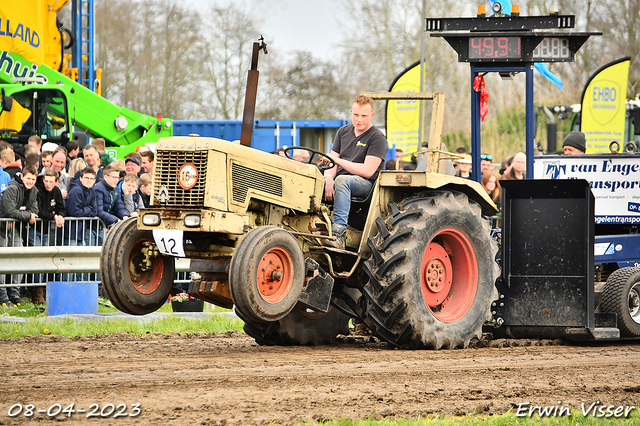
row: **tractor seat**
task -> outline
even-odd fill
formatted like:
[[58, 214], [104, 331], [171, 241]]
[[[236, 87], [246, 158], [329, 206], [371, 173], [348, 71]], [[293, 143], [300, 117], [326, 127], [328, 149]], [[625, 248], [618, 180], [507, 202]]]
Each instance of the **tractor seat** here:
[[362, 197], [351, 197], [351, 209], [349, 215], [348, 224], [357, 230], [362, 231], [364, 227], [370, 204], [371, 204], [372, 197], [375, 187], [374, 183], [366, 196]]
[[352, 208], [359, 206], [359, 207], [370, 204], [371, 198], [375, 187], [375, 183], [366, 195], [362, 197], [356, 197], [352, 196], [351, 201]]

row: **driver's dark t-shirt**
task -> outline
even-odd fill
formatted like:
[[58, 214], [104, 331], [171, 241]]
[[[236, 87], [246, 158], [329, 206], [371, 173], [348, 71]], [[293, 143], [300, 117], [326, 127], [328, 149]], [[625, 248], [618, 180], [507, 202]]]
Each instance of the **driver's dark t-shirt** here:
[[[383, 169], [388, 147], [388, 144], [385, 136], [377, 127], [372, 126], [364, 133], [355, 137], [354, 127], [351, 123], [340, 128], [336, 135], [332, 149], [340, 155], [340, 158], [356, 163], [364, 163], [367, 155], [375, 156], [382, 159], [376, 171], [369, 179], [371, 182], [375, 182], [381, 170]], [[338, 166], [336, 177], [342, 175], [349, 175], [350, 173]]]

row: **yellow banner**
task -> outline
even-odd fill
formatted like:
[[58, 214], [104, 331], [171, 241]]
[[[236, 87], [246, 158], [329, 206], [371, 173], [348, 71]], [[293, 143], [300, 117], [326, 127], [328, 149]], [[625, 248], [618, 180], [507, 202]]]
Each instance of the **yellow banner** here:
[[586, 135], [586, 153], [609, 152], [609, 144], [614, 141], [618, 142], [621, 150], [624, 146], [624, 132], [626, 108], [625, 104], [630, 58], [622, 58], [606, 65], [596, 72], [589, 81], [582, 95], [581, 118], [581, 131]]
[[[400, 100], [396, 101], [388, 101], [386, 115], [386, 126], [387, 136], [390, 146], [394, 145], [406, 152], [418, 151], [420, 146], [419, 129], [420, 114], [419, 101], [415, 100]], [[420, 63], [418, 61], [399, 74], [391, 85], [390, 92], [420, 92]]]
[[0, 51], [5, 51], [17, 54], [39, 66], [43, 61], [44, 50], [42, 29], [43, 23], [43, 13], [42, 0], [23, 0], [15, 1], [2, 0], [0, 3]]

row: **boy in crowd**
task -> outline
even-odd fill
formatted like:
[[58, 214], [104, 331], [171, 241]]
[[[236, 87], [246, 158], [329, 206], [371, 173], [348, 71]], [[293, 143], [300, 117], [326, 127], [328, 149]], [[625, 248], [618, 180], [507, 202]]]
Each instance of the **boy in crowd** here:
[[464, 154], [464, 157], [462, 159], [458, 159], [457, 163], [457, 167], [456, 176], [461, 177], [467, 179], [471, 179], [472, 160], [472, 156], [469, 154]]
[[40, 160], [40, 155], [34, 152], [31, 152], [25, 155], [25, 166], [31, 166], [36, 168], [37, 169], [39, 168]]
[[[96, 200], [97, 214], [103, 221], [108, 228], [120, 220], [128, 217], [123, 205], [121, 197], [116, 188], [119, 181], [119, 171], [110, 165], [104, 168], [104, 180], [95, 185], [94, 190], [96, 194]], [[101, 245], [101, 240], [98, 245]]]
[[[101, 158], [99, 153], [95, 146], [91, 145], [85, 145], [83, 149], [83, 157], [85, 161], [87, 167], [92, 168], [96, 172], [96, 176], [95, 182], [96, 184], [102, 180], [103, 180], [103, 169], [101, 163]], [[83, 170], [79, 170], [71, 177], [70, 182], [70, 188], [72, 188], [76, 185], [80, 183], [80, 177]]]
[[8, 185], [11, 180], [11, 177], [8, 173], [4, 171], [2, 167], [1, 166], [2, 162], [0, 159], [0, 193], [6, 189]]
[[25, 158], [31, 154], [35, 154], [39, 159], [40, 154], [39, 149], [36, 147], [32, 145], [24, 145], [23, 149], [23, 153]]
[[49, 233], [50, 221], [54, 221], [56, 228], [62, 228], [64, 225], [64, 218], [66, 214], [65, 204], [60, 189], [56, 186], [58, 182], [58, 173], [54, 170], [50, 168], [44, 172], [42, 179], [37, 179], [36, 186], [38, 189], [37, 200], [38, 204], [39, 216], [43, 221], [40, 225], [30, 229], [29, 236], [29, 245], [34, 246], [45, 246], [49, 245]]
[[138, 189], [138, 176], [134, 173], [128, 173], [125, 177], [121, 184], [121, 195], [123, 202], [123, 204], [128, 216], [137, 216], [138, 204], [139, 200]]
[[[45, 172], [41, 179], [37, 179], [36, 186], [38, 190], [37, 196], [38, 208], [38, 216], [43, 220], [29, 229], [28, 242], [28, 246], [45, 246], [49, 245], [50, 237], [49, 239], [50, 232], [53, 237], [52, 239], [57, 241], [55, 237], [56, 233], [56, 229], [62, 230], [65, 221], [66, 211], [63, 197], [61, 191], [56, 185], [58, 182], [58, 173], [49, 167]], [[33, 304], [41, 304], [45, 302], [44, 295], [44, 287], [31, 287], [31, 296]], [[43, 282], [40, 278], [40, 274], [36, 274], [34, 282]], [[56, 227], [52, 226], [51, 220]]]
[[3, 150], [0, 154], [0, 166], [5, 172], [9, 174], [13, 180], [17, 174], [21, 172], [22, 167], [20, 162], [16, 161], [15, 152], [11, 149], [8, 148]]
[[71, 161], [79, 156], [79, 146], [76, 142], [72, 141], [70, 141], [66, 144], [65, 148], [66, 147], [68, 153], [68, 157], [69, 161]]
[[101, 164], [105, 166], [109, 165], [113, 160], [105, 150], [105, 140], [102, 138], [96, 138], [91, 141], [91, 146], [94, 146], [99, 153], [101, 158]]
[[36, 148], [36, 152], [40, 155], [42, 143], [42, 139], [37, 135], [31, 135], [28, 139], [28, 140], [27, 144]]
[[150, 173], [143, 173], [139, 179], [139, 187], [138, 191], [139, 199], [139, 208], [146, 208], [150, 207], [151, 196], [152, 188], [152, 179]]
[[[98, 214], [95, 193], [93, 189], [96, 178], [96, 172], [92, 167], [87, 167], [80, 172], [79, 180], [80, 184], [72, 187], [66, 199], [66, 206], [68, 217], [96, 217]], [[69, 228], [69, 237], [70, 245], [96, 245], [97, 229], [85, 228], [82, 223], [75, 224], [78, 221], [74, 221]]]
[[51, 159], [52, 155], [52, 152], [46, 151], [48, 152], [43, 152], [41, 158], [41, 164], [42, 166], [40, 170], [51, 167], [52, 163]]
[[[94, 169], [90, 167], [86, 167], [79, 172], [79, 184], [74, 185], [70, 190], [66, 200], [67, 212], [69, 217], [80, 218], [93, 218], [91, 219], [74, 219], [68, 221], [69, 225], [66, 230], [68, 233], [68, 244], [72, 246], [80, 246], [85, 245], [90, 246], [94, 246], [98, 245], [98, 241], [101, 237], [98, 223], [97, 216], [96, 196], [93, 188], [96, 180], [96, 173]], [[90, 278], [88, 274], [75, 274], [75, 281], [82, 280], [87, 282]], [[99, 280], [99, 275], [95, 278]]]
[[92, 145], [86, 145], [83, 149], [83, 156], [88, 168], [89, 167], [92, 168], [96, 173], [96, 183], [103, 179], [103, 172], [101, 158], [100, 154], [96, 147]]
[[[37, 170], [32, 167], [25, 167], [21, 174], [17, 174], [0, 197], [0, 217], [15, 219], [17, 222], [4, 222], [0, 228], [0, 247], [22, 247], [21, 222], [27, 222], [33, 226], [38, 216], [37, 189], [35, 185], [37, 178]], [[17, 304], [20, 296], [18, 287], [22, 280], [22, 274], [13, 274], [11, 282], [17, 286], [8, 288], [0, 288], [0, 305], [5, 304], [9, 306]], [[5, 284], [5, 275], [0, 273], [0, 284]]]
[[139, 153], [141, 157], [141, 166], [145, 173], [153, 174], [153, 171], [154, 160], [155, 156], [154, 153], [150, 150], [146, 150], [142, 151], [142, 149]]

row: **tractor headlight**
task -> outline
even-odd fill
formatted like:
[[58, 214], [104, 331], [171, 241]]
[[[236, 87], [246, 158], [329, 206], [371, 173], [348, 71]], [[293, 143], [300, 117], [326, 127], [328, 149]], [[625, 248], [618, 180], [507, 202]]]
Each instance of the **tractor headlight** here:
[[160, 216], [158, 213], [144, 213], [142, 219], [142, 223], [147, 226], [155, 226], [159, 225], [161, 221]]
[[187, 227], [196, 228], [194, 227], [199, 227], [201, 223], [201, 216], [198, 214], [189, 214], [185, 216], [184, 221], [184, 225]]

